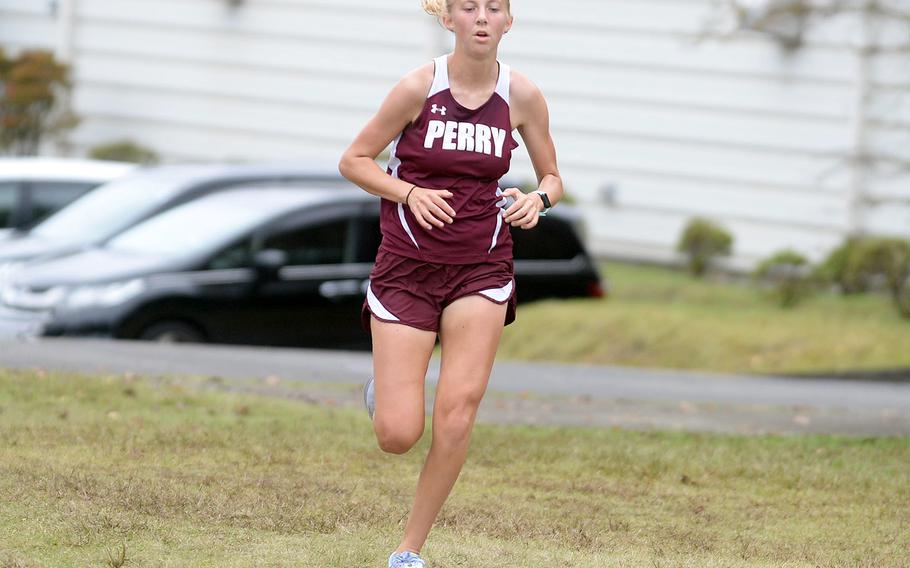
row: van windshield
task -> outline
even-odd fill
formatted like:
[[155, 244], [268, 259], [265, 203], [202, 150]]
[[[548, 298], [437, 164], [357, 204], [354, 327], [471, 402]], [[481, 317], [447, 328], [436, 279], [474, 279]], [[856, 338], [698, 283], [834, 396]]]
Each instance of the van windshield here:
[[123, 179], [110, 182], [88, 192], [32, 228], [31, 232], [39, 236], [74, 242], [96, 242], [106, 239], [126, 228], [177, 193], [180, 188], [178, 184], [164, 180]]
[[221, 193], [203, 197], [152, 217], [118, 235], [106, 243], [106, 247], [126, 252], [171, 257], [195, 254], [221, 245], [250, 230], [270, 217], [295, 206], [293, 193], [284, 196], [265, 193], [261, 196], [238, 191]]

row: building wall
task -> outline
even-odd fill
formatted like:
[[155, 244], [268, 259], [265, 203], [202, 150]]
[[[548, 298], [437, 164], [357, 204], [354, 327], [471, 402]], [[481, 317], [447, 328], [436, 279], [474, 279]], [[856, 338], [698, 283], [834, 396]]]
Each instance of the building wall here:
[[[566, 0], [558, 4], [536, 0], [514, 0], [515, 26], [501, 45], [500, 58], [533, 79], [547, 96], [561, 169], [569, 193], [585, 208], [590, 246], [599, 254], [657, 260], [674, 259], [673, 246], [687, 219], [704, 214], [725, 224], [736, 235], [734, 266], [747, 267], [757, 259], [787, 246], [819, 259], [853, 227], [910, 237], [910, 177], [859, 165], [850, 159], [857, 147], [907, 156], [910, 112], [903, 100], [910, 92], [909, 56], [882, 56], [866, 67], [851, 47], [863, 30], [854, 20], [838, 20], [814, 29], [805, 47], [791, 55], [764, 37], [741, 34], [727, 41], [702, 37], [715, 3], [710, 0]], [[75, 106], [85, 121], [71, 137], [73, 154], [81, 154], [97, 143], [130, 136], [170, 159], [302, 158], [334, 161], [375, 109], [400, 75], [452, 47], [451, 38], [411, 0], [377, 3], [371, 0], [248, 0], [236, 9], [223, 0], [60, 0], [55, 14], [43, 0], [0, 0], [0, 44], [14, 47], [47, 46], [71, 58], [76, 78]], [[533, 170], [522, 145], [513, 162], [513, 174], [531, 179]]]

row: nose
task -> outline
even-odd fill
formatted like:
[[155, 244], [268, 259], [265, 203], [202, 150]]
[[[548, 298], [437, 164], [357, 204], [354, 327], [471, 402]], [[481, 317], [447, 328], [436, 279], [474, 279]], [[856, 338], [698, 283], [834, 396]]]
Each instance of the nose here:
[[477, 18], [478, 22], [485, 22], [487, 21], [486, 12], [486, 8], [482, 6], [481, 5], [478, 9], [478, 14]]

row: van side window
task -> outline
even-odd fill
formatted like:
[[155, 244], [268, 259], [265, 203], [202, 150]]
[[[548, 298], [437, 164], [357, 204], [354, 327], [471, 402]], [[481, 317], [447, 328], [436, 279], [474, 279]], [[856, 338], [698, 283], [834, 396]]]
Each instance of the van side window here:
[[380, 220], [378, 215], [362, 216], [360, 222], [360, 228], [359, 241], [357, 249], [357, 262], [361, 262], [370, 263], [375, 262], [379, 246], [381, 242], [382, 238], [380, 227]]
[[66, 205], [91, 189], [98, 184], [43, 181], [28, 182], [31, 197], [32, 219], [42, 219]]
[[288, 256], [288, 265], [338, 264], [345, 262], [345, 254], [350, 221], [346, 219], [338, 220], [281, 231], [267, 237], [262, 245], [262, 249], [277, 249], [285, 251]]
[[0, 185], [0, 228], [11, 227], [13, 220], [12, 218], [18, 202], [18, 184], [10, 182], [2, 182]]
[[566, 221], [553, 217], [539, 219], [538, 226], [530, 230], [510, 227], [513, 240], [513, 255], [515, 260], [533, 259], [538, 260], [570, 260], [583, 252], [582, 246], [572, 226]]
[[251, 242], [249, 238], [246, 238], [241, 241], [228, 246], [213, 257], [205, 267], [206, 270], [219, 270], [250, 267], [250, 256]]

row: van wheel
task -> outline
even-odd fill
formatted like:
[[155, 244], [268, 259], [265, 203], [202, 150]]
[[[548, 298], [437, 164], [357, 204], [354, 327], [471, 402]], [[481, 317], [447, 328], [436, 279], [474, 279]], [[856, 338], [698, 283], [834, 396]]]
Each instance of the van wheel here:
[[205, 342], [205, 337], [198, 328], [189, 324], [179, 321], [161, 321], [153, 324], [144, 329], [139, 335], [139, 339], [167, 343], [176, 343], [180, 342], [197, 343], [201, 343]]

